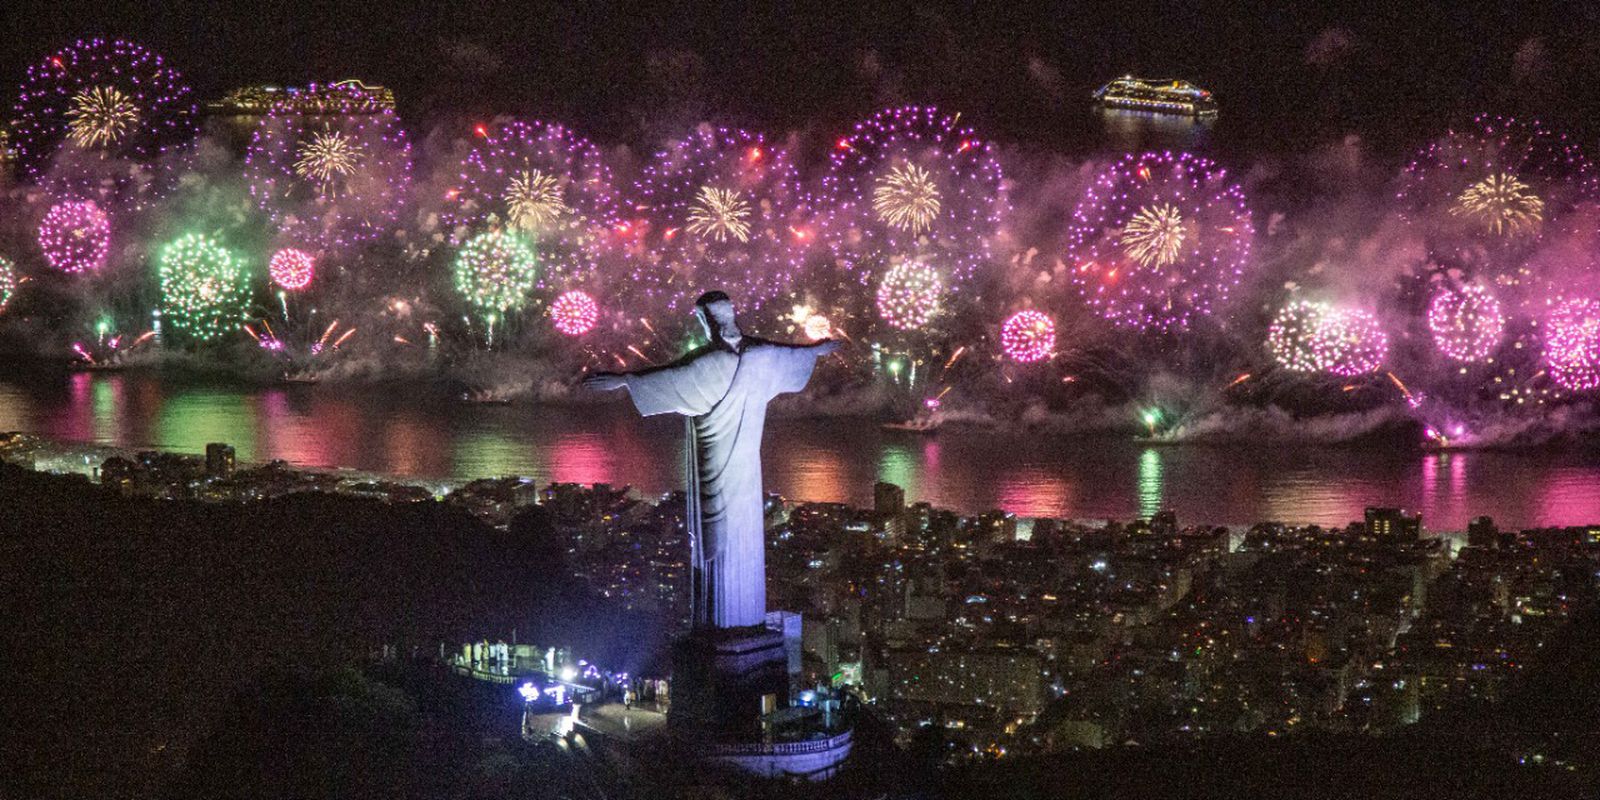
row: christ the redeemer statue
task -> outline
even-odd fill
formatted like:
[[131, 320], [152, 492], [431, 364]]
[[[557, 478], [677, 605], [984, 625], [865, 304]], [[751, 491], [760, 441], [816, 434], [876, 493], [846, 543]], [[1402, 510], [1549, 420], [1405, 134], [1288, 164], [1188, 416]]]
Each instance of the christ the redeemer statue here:
[[584, 387], [604, 391], [627, 388], [641, 416], [674, 413], [688, 417], [687, 520], [693, 570], [692, 607], [695, 628], [727, 628], [763, 625], [766, 612], [764, 556], [764, 503], [761, 474], [760, 447], [768, 401], [778, 394], [803, 390], [819, 357], [837, 350], [839, 343], [828, 339], [811, 345], [782, 344], [741, 335], [729, 296], [714, 290], [696, 300], [696, 313], [711, 341], [672, 363], [625, 374], [596, 373], [584, 380]]

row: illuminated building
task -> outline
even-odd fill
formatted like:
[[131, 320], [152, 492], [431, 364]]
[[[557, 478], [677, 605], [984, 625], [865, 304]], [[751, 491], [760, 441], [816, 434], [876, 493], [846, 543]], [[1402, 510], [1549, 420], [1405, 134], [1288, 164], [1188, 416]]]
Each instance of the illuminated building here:
[[1177, 80], [1148, 80], [1127, 75], [1110, 82], [1094, 92], [1093, 97], [1098, 105], [1105, 108], [1119, 108], [1165, 114], [1178, 114], [1197, 117], [1217, 115], [1217, 105], [1211, 93], [1185, 81]]
[[265, 116], [276, 108], [283, 112], [313, 116], [339, 116], [373, 114], [395, 110], [394, 92], [385, 87], [366, 84], [355, 78], [326, 85], [306, 88], [263, 85], [241, 87], [230, 92], [221, 99], [208, 104], [207, 111], [214, 116]]
[[1388, 507], [1368, 507], [1365, 512], [1365, 525], [1368, 535], [1380, 538], [1392, 537], [1404, 540], [1417, 540], [1421, 535], [1421, 515], [1407, 516], [1403, 509]]

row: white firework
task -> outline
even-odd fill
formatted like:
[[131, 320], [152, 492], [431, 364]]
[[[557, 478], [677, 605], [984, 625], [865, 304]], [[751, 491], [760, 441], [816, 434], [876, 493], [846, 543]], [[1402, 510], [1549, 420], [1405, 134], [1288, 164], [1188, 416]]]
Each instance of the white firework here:
[[338, 180], [354, 174], [362, 154], [362, 146], [351, 137], [337, 131], [323, 131], [314, 134], [311, 140], [302, 146], [294, 166], [297, 175], [317, 184], [320, 194], [333, 195]]
[[916, 234], [931, 229], [941, 209], [941, 194], [930, 173], [915, 164], [907, 163], [895, 166], [879, 179], [874, 190], [873, 208], [882, 220], [892, 226]]
[[80, 91], [73, 97], [71, 107], [67, 112], [70, 141], [82, 148], [109, 146], [120, 141], [134, 130], [138, 122], [139, 112], [132, 99], [113, 87], [94, 87]]
[[748, 219], [752, 212], [750, 203], [742, 198], [740, 191], [721, 189], [705, 185], [700, 190], [688, 213], [688, 229], [690, 233], [723, 242], [732, 237], [742, 243], [748, 242], [751, 229]]
[[557, 177], [545, 174], [536, 169], [525, 169], [511, 180], [506, 192], [506, 204], [508, 220], [512, 226], [525, 232], [548, 227], [570, 211], [570, 207], [564, 202], [561, 182]]
[[1143, 207], [1134, 214], [1122, 231], [1120, 241], [1129, 257], [1146, 267], [1164, 267], [1175, 263], [1181, 255], [1187, 235], [1186, 225], [1178, 208], [1169, 203]]

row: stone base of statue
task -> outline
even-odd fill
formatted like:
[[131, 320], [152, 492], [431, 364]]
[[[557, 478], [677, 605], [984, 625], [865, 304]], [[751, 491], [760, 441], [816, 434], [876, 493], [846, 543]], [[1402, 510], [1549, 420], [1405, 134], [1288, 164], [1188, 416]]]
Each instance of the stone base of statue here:
[[784, 636], [762, 625], [742, 628], [706, 629], [689, 633], [674, 644], [672, 656], [672, 699], [668, 723], [676, 729], [699, 731], [714, 736], [759, 734], [761, 716], [781, 705], [789, 705], [789, 679]]
[[764, 777], [822, 779], [833, 776], [851, 752], [851, 729], [839, 715], [796, 703], [791, 685], [790, 658], [784, 632], [763, 625], [742, 628], [706, 629], [687, 634], [675, 643], [668, 725], [676, 740], [696, 757]]

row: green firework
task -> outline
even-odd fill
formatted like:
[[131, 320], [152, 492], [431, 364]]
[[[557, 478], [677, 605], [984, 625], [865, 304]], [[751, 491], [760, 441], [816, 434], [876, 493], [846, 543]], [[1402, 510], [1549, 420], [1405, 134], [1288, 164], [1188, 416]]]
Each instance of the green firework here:
[[160, 253], [158, 271], [161, 296], [161, 313], [163, 324], [178, 338], [195, 342], [213, 341], [237, 329], [249, 304], [250, 294], [247, 270], [240, 259], [214, 239], [202, 234], [186, 234], [165, 246]]
[[538, 263], [533, 249], [517, 236], [500, 231], [490, 231], [473, 237], [464, 244], [457, 256], [454, 271], [455, 286], [472, 308], [481, 315], [488, 318], [516, 310], [526, 303], [537, 282]]

